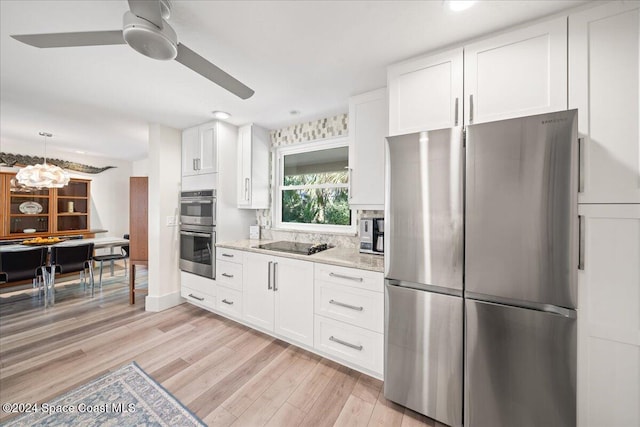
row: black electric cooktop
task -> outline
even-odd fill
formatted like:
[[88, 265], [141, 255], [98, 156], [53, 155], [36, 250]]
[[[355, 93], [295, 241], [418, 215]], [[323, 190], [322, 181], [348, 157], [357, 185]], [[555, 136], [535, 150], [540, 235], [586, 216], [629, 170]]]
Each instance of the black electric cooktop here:
[[329, 247], [326, 243], [320, 244], [315, 244], [284, 241], [277, 241], [270, 243], [258, 245], [254, 247], [261, 249], [305, 255], [311, 255], [324, 250], [329, 249]]

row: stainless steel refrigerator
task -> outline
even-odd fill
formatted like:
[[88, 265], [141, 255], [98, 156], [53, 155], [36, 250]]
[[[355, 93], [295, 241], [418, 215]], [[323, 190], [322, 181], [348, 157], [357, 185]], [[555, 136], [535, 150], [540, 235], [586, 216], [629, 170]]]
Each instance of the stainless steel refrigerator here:
[[386, 204], [385, 222], [387, 239], [385, 243], [385, 363], [384, 394], [386, 398], [449, 425], [458, 426], [462, 425], [463, 369], [463, 210], [464, 153], [461, 127], [419, 133], [388, 138]]
[[468, 126], [465, 139], [460, 128], [432, 131], [388, 138], [385, 275], [385, 397], [446, 424], [456, 426], [575, 426], [576, 370], [577, 176], [577, 112], [573, 110]]
[[465, 284], [465, 406], [464, 425], [469, 426], [576, 426], [576, 321], [578, 250], [577, 181], [577, 109], [521, 118], [467, 126], [466, 144]]

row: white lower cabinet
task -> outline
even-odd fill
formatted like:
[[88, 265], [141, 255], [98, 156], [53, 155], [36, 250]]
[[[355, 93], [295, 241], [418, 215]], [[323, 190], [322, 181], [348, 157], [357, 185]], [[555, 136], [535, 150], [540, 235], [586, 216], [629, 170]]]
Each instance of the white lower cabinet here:
[[224, 286], [218, 286], [217, 293], [217, 309], [221, 312], [235, 318], [242, 318], [242, 306], [243, 296], [242, 291], [228, 288]]
[[584, 269], [578, 272], [578, 369], [577, 373], [578, 399], [578, 425], [584, 427], [598, 427], [602, 426], [621, 427], [640, 426], [640, 204], [595, 204], [579, 206], [579, 212], [584, 222], [583, 227]]
[[375, 375], [382, 377], [383, 371], [383, 361], [384, 295], [383, 290], [384, 278], [382, 273], [323, 264], [315, 264], [315, 339], [314, 346], [317, 351], [366, 369]]
[[313, 346], [313, 262], [303, 261], [254, 253], [245, 253], [243, 259], [243, 320], [265, 330], [308, 346]]
[[214, 281], [197, 275], [181, 271], [181, 296], [190, 302], [208, 309], [215, 309], [216, 305], [216, 299], [217, 289]]
[[343, 323], [335, 320], [316, 315], [315, 318], [315, 341], [314, 346], [316, 350], [338, 358], [372, 371], [381, 376], [383, 371], [383, 354], [384, 340], [382, 334], [373, 332], [368, 330]]

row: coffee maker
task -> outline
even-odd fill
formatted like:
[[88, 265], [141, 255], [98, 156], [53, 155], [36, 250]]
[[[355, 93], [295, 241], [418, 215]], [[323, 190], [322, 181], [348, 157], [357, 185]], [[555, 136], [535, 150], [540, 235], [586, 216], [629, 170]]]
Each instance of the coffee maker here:
[[368, 218], [366, 219], [361, 219], [360, 224], [360, 252], [363, 253], [378, 254], [382, 255], [384, 252], [384, 218]]

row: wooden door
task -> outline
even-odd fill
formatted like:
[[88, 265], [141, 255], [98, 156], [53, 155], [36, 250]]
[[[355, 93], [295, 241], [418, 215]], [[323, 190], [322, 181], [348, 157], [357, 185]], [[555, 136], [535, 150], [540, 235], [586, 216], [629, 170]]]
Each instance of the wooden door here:
[[129, 215], [130, 227], [130, 258], [133, 263], [137, 261], [142, 261], [146, 262], [148, 258], [148, 177], [130, 177], [130, 211]]

